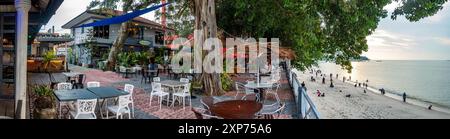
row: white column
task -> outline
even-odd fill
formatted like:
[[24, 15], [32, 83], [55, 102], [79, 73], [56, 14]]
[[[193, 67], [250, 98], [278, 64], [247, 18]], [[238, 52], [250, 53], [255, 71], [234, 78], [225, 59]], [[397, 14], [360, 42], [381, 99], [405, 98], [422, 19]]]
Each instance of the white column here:
[[26, 119], [26, 106], [27, 74], [27, 62], [26, 64], [27, 59], [28, 25], [28, 19], [29, 15], [28, 13], [31, 7], [31, 0], [15, 0], [15, 7], [17, 12], [16, 19], [16, 58], [15, 81], [15, 91], [16, 109], [17, 111], [17, 102], [22, 99], [22, 104], [21, 108], [20, 119]]

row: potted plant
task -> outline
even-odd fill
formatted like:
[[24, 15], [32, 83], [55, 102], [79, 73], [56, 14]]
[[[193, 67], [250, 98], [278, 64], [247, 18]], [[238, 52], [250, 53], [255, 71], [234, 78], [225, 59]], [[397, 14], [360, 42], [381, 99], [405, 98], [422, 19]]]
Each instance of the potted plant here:
[[191, 86], [191, 95], [192, 97], [195, 91], [197, 94], [200, 94], [203, 89], [203, 87], [202, 82], [198, 80], [197, 82], [197, 80], [193, 80]]
[[41, 86], [35, 86], [33, 90], [34, 90], [36, 97], [35, 101], [34, 102], [34, 109], [33, 114], [34, 112], [34, 118], [39, 119], [55, 119], [56, 117], [56, 112], [57, 114], [55, 103], [55, 99], [53, 95], [53, 91], [50, 87], [43, 85]]
[[129, 67], [130, 65], [130, 55], [126, 53], [122, 53], [118, 54], [118, 61], [120, 66]]
[[44, 54], [43, 59], [44, 69], [47, 70], [49, 65], [50, 65], [50, 62], [58, 57], [56, 55], [53, 51], [49, 51]]

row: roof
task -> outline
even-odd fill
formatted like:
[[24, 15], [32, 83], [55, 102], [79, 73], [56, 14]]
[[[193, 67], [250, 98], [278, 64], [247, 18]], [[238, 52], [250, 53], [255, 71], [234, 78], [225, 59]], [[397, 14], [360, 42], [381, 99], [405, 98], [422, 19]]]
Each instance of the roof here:
[[[62, 28], [67, 29], [69, 29], [79, 25], [83, 22], [90, 19], [94, 18], [95, 19], [105, 19], [110, 17], [111, 16], [117, 16], [122, 15], [125, 13], [124, 12], [116, 10], [103, 10], [96, 9], [92, 10], [88, 10], [82, 13], [67, 23], [62, 26]], [[138, 17], [133, 19], [133, 22], [137, 23], [144, 26], [156, 28], [155, 29], [163, 30], [163, 25], [145, 18], [141, 17]], [[174, 29], [166, 27], [166, 30], [174, 31]]]
[[[47, 24], [51, 17], [52, 17], [63, 2], [65, 0], [31, 0], [32, 4], [29, 14], [29, 18], [28, 22], [29, 26], [28, 31], [29, 29], [29, 36], [31, 36], [28, 41], [32, 41], [41, 28], [44, 24]], [[0, 13], [5, 13], [4, 16], [9, 16], [14, 17], [16, 12], [14, 4], [14, 0], [0, 0]], [[4, 22], [10, 22], [7, 24], [15, 23], [15, 18], [7, 19], [5, 17]], [[13, 34], [8, 34], [11, 35]]]

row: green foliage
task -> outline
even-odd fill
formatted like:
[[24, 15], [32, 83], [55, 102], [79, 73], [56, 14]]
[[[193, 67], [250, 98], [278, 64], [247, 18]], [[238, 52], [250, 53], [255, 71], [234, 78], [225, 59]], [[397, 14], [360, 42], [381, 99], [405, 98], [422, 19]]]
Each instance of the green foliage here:
[[443, 9], [443, 5], [449, 0], [394, 0], [394, 2], [400, 2], [401, 6], [397, 7], [394, 11], [391, 17], [391, 18], [395, 20], [399, 15], [403, 15], [409, 20], [414, 22], [418, 21], [423, 18], [431, 16], [435, 14], [439, 11]]
[[130, 63], [131, 59], [130, 55], [128, 53], [122, 52], [124, 53], [120, 53], [119, 52], [118, 57], [117, 59], [120, 66], [129, 67], [130, 67]]
[[87, 31], [87, 35], [85, 40], [84, 41], [85, 45], [86, 43], [87, 48], [89, 48], [92, 53], [92, 51], [94, 52], [98, 52], [94, 50], [98, 50], [98, 46], [97, 48], [96, 43], [97, 45], [96, 41], [97, 41], [95, 37], [94, 38], [94, 33], [93, 29], [88, 29]]
[[322, 60], [333, 61], [349, 71], [352, 69], [350, 60], [359, 58], [363, 51], [368, 51], [368, 47], [366, 37], [372, 34], [377, 27], [380, 20], [388, 16], [388, 12], [383, 7], [394, 2], [400, 2], [400, 5], [392, 15], [393, 20], [399, 15], [404, 15], [411, 21], [416, 21], [422, 18], [433, 15], [439, 11], [447, 0], [338, 0], [280, 0], [276, 1], [272, 0], [221, 0], [216, 2], [217, 7], [216, 11], [218, 19], [218, 27], [223, 29], [229, 37], [240, 36], [238, 37], [269, 38], [280, 38], [282, 46], [292, 47], [296, 54], [296, 58], [292, 64], [296, 67], [302, 70], [317, 65], [317, 62]]
[[[189, 1], [187, 0], [167, 0], [167, 2], [171, 2], [173, 4], [168, 5], [166, 9], [166, 14], [167, 26], [176, 30], [176, 35], [179, 35], [183, 37], [186, 37], [194, 32], [194, 30], [193, 26], [195, 23], [195, 19], [191, 14], [191, 9], [187, 6], [189, 6]], [[155, 15], [156, 19], [156, 20], [160, 20], [162, 15], [161, 10], [157, 10]]]
[[35, 106], [36, 109], [40, 109], [53, 108], [54, 104], [53, 90], [49, 87], [44, 85], [40, 86], [35, 86], [33, 89], [36, 95]]
[[143, 65], [148, 65], [149, 63], [150, 53], [148, 52], [135, 52], [136, 59], [138, 62], [138, 64]]
[[108, 55], [108, 53], [104, 53], [101, 58], [102, 60], [106, 61], [108, 58], [109, 53]]
[[43, 62], [46, 63], [52, 62], [50, 61], [53, 60], [57, 58], [56, 53], [53, 51], [48, 51], [44, 54], [43, 58]]
[[35, 86], [33, 90], [34, 90], [35, 94], [39, 97], [49, 97], [53, 96], [53, 91], [50, 87], [43, 85], [39, 86]]
[[222, 88], [224, 91], [228, 91], [232, 90], [233, 86], [232, 87], [233, 83], [233, 82], [230, 77], [227, 73], [222, 73], [221, 75], [220, 73], [221, 85], [222, 83]]
[[149, 54], [146, 52], [123, 52], [118, 54], [118, 58], [119, 65], [127, 67], [133, 66], [138, 64], [143, 65], [147, 65], [148, 63], [149, 58]]
[[53, 51], [47, 51], [43, 56], [43, 68], [47, 73], [48, 71], [48, 66], [49, 66], [51, 61], [57, 58], [56, 53]]

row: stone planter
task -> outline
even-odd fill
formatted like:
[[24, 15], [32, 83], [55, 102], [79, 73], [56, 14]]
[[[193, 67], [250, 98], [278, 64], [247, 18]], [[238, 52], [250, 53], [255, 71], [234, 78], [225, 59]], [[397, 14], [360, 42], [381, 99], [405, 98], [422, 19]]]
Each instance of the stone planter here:
[[57, 112], [56, 108], [48, 108], [44, 109], [35, 109], [34, 112], [34, 118], [37, 119], [56, 119]]

